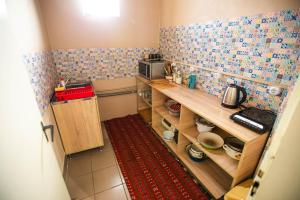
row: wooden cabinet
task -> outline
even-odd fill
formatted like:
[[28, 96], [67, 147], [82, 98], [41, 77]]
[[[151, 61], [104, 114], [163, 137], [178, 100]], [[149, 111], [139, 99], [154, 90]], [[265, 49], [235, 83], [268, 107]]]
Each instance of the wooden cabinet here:
[[[265, 145], [268, 135], [267, 133], [260, 135], [234, 122], [230, 119], [230, 115], [238, 111], [237, 109], [228, 109], [221, 106], [221, 100], [216, 97], [199, 90], [191, 90], [184, 86], [171, 83], [162, 80], [158, 80], [147, 83], [152, 87], [152, 127], [164, 143], [188, 169], [217, 200], [233, 187], [249, 177], [254, 173]], [[245, 143], [240, 161], [235, 160], [228, 156], [222, 148], [215, 150], [209, 150], [200, 145], [197, 140], [198, 132], [195, 123], [195, 115], [199, 115], [217, 125], [213, 132], [224, 138], [229, 136], [233, 136]], [[172, 124], [179, 131], [177, 143], [173, 140], [169, 141], [162, 140], [163, 136], [164, 128], [161, 123], [163, 118]], [[190, 159], [185, 149], [189, 143], [193, 143], [207, 155], [206, 159], [200, 162], [195, 162]], [[173, 99], [181, 104], [180, 117], [171, 116], [164, 104], [167, 98]], [[142, 79], [140, 76], [138, 79]]]
[[100, 117], [98, 109], [97, 97], [93, 97], [89, 98], [72, 100], [52, 103], [53, 109], [63, 144], [66, 154], [70, 154], [93, 148], [99, 147], [104, 145], [100, 121]]

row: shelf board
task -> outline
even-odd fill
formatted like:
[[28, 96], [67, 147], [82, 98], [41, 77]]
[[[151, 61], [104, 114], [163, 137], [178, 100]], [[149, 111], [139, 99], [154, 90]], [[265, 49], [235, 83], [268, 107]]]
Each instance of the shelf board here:
[[232, 178], [225, 173], [225, 172], [221, 170], [209, 159], [199, 162], [195, 162], [191, 160], [185, 151], [184, 150], [181, 152], [177, 153], [178, 158], [183, 162], [183, 163], [192, 173], [210, 192], [214, 197], [214, 198], [218, 199], [224, 195], [230, 188], [231, 182], [232, 182]]
[[154, 126], [152, 127], [159, 136], [170, 149], [175, 153], [176, 153], [177, 147], [177, 145], [174, 140], [168, 141], [163, 139], [163, 133], [165, 130], [162, 126], [158, 125], [156, 126]]
[[197, 137], [199, 134], [196, 127], [191, 127], [193, 128], [186, 129], [181, 132], [181, 134], [185, 136], [188, 140], [194, 144], [202, 151], [214, 162], [221, 168], [229, 174], [230, 176], [235, 177], [239, 161], [235, 160], [228, 156], [222, 148], [221, 149], [213, 150], [209, 150], [205, 148], [197, 141]]
[[168, 121], [178, 129], [179, 129], [179, 117], [177, 117], [170, 115], [168, 110], [169, 109], [165, 108], [165, 106], [162, 106], [155, 108], [155, 111], [164, 118]]

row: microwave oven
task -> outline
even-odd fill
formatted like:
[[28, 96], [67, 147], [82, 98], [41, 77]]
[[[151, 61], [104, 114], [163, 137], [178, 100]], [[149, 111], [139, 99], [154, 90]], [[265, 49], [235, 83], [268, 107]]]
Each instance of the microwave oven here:
[[139, 61], [139, 65], [138, 67], [139, 71], [139, 75], [140, 75], [149, 80], [155, 79], [159, 79], [164, 78], [164, 73], [165, 73], [164, 69], [164, 65], [165, 65], [164, 61]]

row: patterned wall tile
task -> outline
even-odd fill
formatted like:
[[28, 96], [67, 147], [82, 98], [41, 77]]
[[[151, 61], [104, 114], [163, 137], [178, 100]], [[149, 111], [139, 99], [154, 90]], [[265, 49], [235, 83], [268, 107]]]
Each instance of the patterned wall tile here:
[[130, 77], [137, 75], [138, 60], [142, 59], [144, 54], [150, 53], [154, 53], [158, 52], [158, 49], [150, 48], [90, 48], [86, 49], [78, 49], [60, 50], [56, 50], [52, 51], [55, 64], [59, 75], [64, 76], [70, 74], [73, 82], [79, 81], [100, 80]]
[[23, 56], [23, 62], [25, 65], [27, 69], [31, 84], [36, 97], [36, 100], [42, 115], [49, 104], [57, 81], [57, 74], [55, 66], [53, 61], [52, 54], [51, 52], [39, 52], [35, 53], [32, 53], [24, 55]]
[[[218, 20], [206, 23], [175, 26], [176, 27], [161, 28], [160, 33], [160, 50], [166, 59], [199, 66], [256, 79], [261, 79], [271, 83], [289, 86], [298, 77], [300, 70], [300, 9], [296, 10], [289, 10], [273, 13], [262, 14], [254, 16], [247, 16], [229, 20]], [[285, 96], [286, 92], [285, 90], [281, 97], [275, 97], [268, 94], [266, 85], [257, 83], [251, 81], [241, 80], [226, 76], [219, 80], [216, 80], [217, 75], [208, 71], [197, 68], [198, 80], [198, 87], [202, 88], [209, 93], [221, 97], [224, 90], [229, 82], [234, 82], [246, 88], [247, 92], [249, 96], [248, 105], [263, 108], [269, 108], [276, 111]], [[189, 71], [189, 66], [177, 66], [187, 74]]]

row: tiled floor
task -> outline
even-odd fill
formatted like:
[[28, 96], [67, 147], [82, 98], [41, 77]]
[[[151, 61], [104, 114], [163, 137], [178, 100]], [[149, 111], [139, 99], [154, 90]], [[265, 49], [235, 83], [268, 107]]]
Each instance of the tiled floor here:
[[72, 199], [77, 200], [131, 200], [130, 196], [125, 183], [117, 162], [115, 155], [110, 142], [103, 124], [102, 123], [104, 137], [104, 141], [105, 145], [102, 151], [95, 149], [75, 154], [70, 156], [67, 161], [67, 169], [65, 178], [68, 189]]

